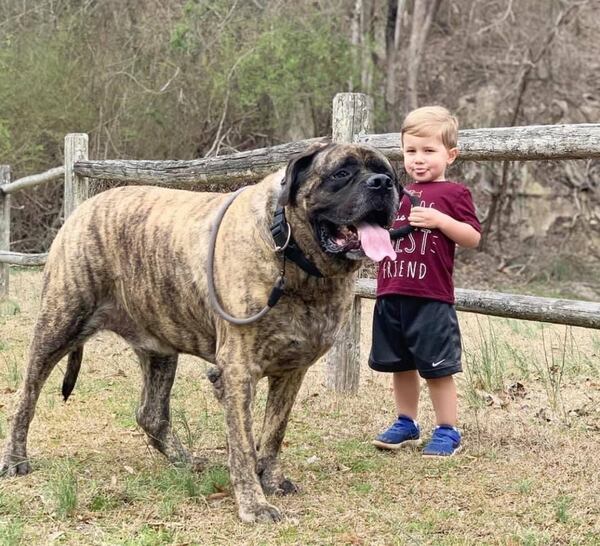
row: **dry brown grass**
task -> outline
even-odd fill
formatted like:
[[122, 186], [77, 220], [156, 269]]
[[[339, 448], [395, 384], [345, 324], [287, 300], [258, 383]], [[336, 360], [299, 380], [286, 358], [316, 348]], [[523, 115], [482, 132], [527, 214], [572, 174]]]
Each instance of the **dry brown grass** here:
[[[133, 418], [140, 382], [136, 363], [130, 350], [114, 336], [102, 333], [87, 345], [81, 376], [71, 401], [64, 405], [59, 395], [63, 364], [58, 366], [43, 391], [30, 434], [29, 451], [35, 471], [27, 477], [0, 481], [0, 545], [27, 544], [109, 545], [208, 544], [349, 544], [353, 545], [482, 544], [600, 544], [599, 460], [600, 384], [598, 365], [600, 336], [594, 331], [462, 315], [467, 373], [459, 378], [461, 417], [465, 448], [459, 456], [443, 461], [423, 459], [416, 450], [393, 454], [373, 450], [369, 440], [394, 418], [387, 378], [363, 369], [359, 396], [334, 395], [323, 387], [323, 364], [317, 364], [309, 373], [291, 419], [282, 456], [288, 475], [303, 487], [299, 495], [273, 500], [285, 511], [285, 522], [275, 525], [244, 525], [239, 522], [228, 486], [209, 487], [216, 480], [172, 469], [146, 443]], [[174, 416], [180, 436], [213, 462], [213, 472], [222, 479], [226, 460], [221, 412], [204, 377], [205, 363], [184, 357], [174, 391]], [[20, 305], [20, 314], [0, 316], [0, 444], [4, 442], [7, 414], [14, 401], [18, 371], [23, 369], [27, 345], [38, 305], [40, 273], [20, 271], [11, 275], [11, 298]], [[76, 504], [68, 515], [61, 514], [59, 502], [69, 479], [77, 485]], [[432, 424], [432, 412], [424, 391], [421, 422], [426, 431]], [[368, 351], [371, 301], [365, 303], [363, 350]], [[256, 412], [261, 413], [265, 392], [260, 389]]]

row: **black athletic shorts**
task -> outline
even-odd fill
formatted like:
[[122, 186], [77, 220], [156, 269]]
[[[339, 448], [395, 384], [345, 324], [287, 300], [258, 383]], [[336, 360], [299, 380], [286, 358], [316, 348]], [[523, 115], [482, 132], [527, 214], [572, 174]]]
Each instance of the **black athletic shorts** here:
[[430, 299], [399, 295], [387, 295], [377, 299], [374, 310], [372, 344], [368, 365], [374, 370], [384, 372], [399, 372], [418, 369], [420, 376], [427, 379], [448, 376], [462, 371], [461, 362], [461, 336], [456, 311], [452, 304]]

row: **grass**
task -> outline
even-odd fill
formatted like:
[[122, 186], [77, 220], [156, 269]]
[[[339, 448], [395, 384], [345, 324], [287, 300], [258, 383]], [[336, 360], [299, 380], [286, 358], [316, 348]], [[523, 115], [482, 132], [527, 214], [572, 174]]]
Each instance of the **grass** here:
[[79, 474], [73, 462], [68, 460], [58, 460], [51, 470], [49, 476], [46, 486], [47, 496], [47, 503], [50, 507], [51, 513], [60, 519], [66, 519], [72, 517], [76, 512], [78, 501], [78, 488]]
[[17, 517], [11, 518], [4, 521], [0, 521], [0, 546], [19, 546], [22, 542], [24, 527], [24, 523]]
[[12, 391], [16, 390], [22, 381], [21, 364], [15, 354], [6, 349], [0, 351], [0, 358], [3, 362], [5, 381], [7, 386], [6, 388]]
[[[223, 416], [205, 377], [206, 363], [183, 356], [172, 399], [174, 426], [182, 442], [210, 462], [203, 473], [171, 466], [149, 446], [134, 420], [140, 389], [139, 371], [131, 350], [114, 336], [103, 332], [87, 345], [79, 382], [66, 405], [60, 398], [63, 365], [58, 365], [44, 388], [31, 429], [29, 447], [34, 471], [29, 476], [0, 482], [0, 545], [228, 545], [540, 545], [557, 544], [598, 545], [600, 515], [597, 494], [600, 387], [600, 335], [597, 331], [462, 314], [465, 373], [456, 378], [465, 448], [455, 459], [437, 461], [425, 459], [414, 449], [392, 453], [377, 451], [370, 442], [393, 418], [389, 378], [362, 368], [360, 394], [351, 397], [332, 393], [323, 386], [324, 368], [322, 362], [310, 369], [291, 417], [282, 453], [282, 465], [286, 475], [302, 487], [298, 495], [269, 499], [283, 510], [286, 519], [278, 525], [244, 525], [238, 520], [227, 469]], [[40, 274], [23, 271], [11, 276], [12, 298], [18, 303], [20, 314], [0, 316], [0, 448], [4, 445], [8, 416], [20, 383], [39, 296]], [[426, 392], [423, 388], [420, 421], [426, 435], [435, 421]], [[366, 356], [372, 302], [365, 302], [362, 354]], [[256, 423], [260, 424], [267, 390], [262, 382], [257, 392]]]

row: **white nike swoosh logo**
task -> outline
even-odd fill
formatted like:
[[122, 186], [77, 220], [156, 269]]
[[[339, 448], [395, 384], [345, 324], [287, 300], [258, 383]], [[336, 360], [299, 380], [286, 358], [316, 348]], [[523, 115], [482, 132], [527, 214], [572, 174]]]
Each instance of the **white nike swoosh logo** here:
[[436, 367], [443, 363], [447, 359], [443, 359], [437, 362], [433, 362], [432, 364], [432, 367]]

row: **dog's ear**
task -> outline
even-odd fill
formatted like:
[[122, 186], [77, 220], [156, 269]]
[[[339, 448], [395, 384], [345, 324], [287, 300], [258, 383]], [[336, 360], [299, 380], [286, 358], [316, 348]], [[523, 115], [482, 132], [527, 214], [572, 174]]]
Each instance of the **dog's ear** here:
[[308, 172], [315, 156], [320, 152], [332, 144], [324, 139], [317, 143], [313, 144], [306, 150], [290, 160], [287, 166], [284, 177], [281, 183], [282, 188], [278, 201], [281, 206], [296, 205], [296, 198], [298, 191]]

